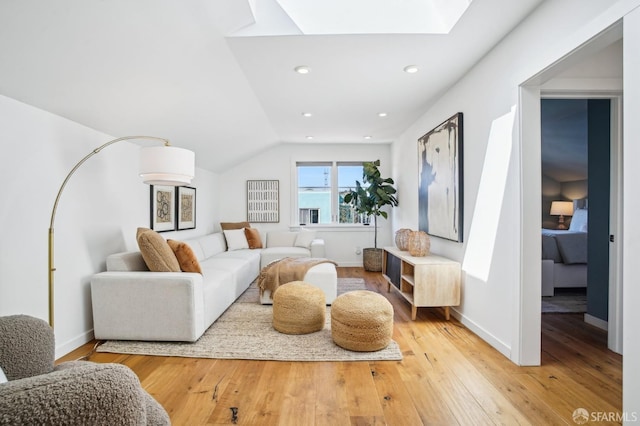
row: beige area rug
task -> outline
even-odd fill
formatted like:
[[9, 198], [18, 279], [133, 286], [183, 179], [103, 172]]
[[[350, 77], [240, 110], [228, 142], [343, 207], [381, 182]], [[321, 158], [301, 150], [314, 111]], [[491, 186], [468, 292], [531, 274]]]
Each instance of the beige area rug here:
[[[97, 348], [98, 352], [203, 358], [292, 361], [344, 361], [401, 360], [402, 355], [396, 342], [392, 341], [387, 348], [374, 352], [355, 352], [343, 349], [335, 344], [331, 338], [330, 321], [330, 306], [327, 307], [325, 327], [321, 331], [304, 335], [288, 335], [277, 332], [272, 326], [272, 306], [258, 304], [259, 292], [254, 282], [241, 297], [224, 312], [222, 316], [215, 321], [199, 340], [193, 343], [125, 341], [108, 341]], [[365, 289], [364, 280], [357, 278], [340, 278], [338, 282], [338, 294], [353, 290]]]
[[586, 295], [578, 295], [574, 296], [560, 295], [562, 296], [542, 297], [542, 313], [586, 313], [587, 302]]

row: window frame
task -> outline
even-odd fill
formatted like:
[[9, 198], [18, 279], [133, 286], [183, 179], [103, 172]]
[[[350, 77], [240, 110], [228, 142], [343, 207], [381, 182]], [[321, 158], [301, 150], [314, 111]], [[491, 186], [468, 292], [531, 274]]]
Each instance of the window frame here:
[[[341, 166], [362, 166], [367, 160], [325, 160], [327, 161], [313, 160], [308, 161], [302, 160], [293, 160], [292, 163], [291, 205], [292, 203], [291, 214], [292, 221], [291, 226], [296, 227], [302, 226], [321, 227], [363, 227], [364, 223], [339, 223], [339, 203], [337, 202], [339, 195], [338, 168]], [[330, 167], [331, 211], [330, 215], [331, 219], [331, 223], [316, 223], [301, 225], [300, 219], [298, 172], [298, 166], [309, 166]], [[362, 184], [362, 177], [360, 181]]]

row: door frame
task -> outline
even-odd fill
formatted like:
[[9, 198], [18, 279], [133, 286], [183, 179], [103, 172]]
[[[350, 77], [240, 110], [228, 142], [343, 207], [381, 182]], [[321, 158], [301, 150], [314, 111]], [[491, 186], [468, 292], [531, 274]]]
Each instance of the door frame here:
[[541, 152], [540, 99], [553, 94], [570, 97], [612, 98], [611, 173], [611, 204], [610, 227], [617, 240], [610, 245], [608, 347], [615, 352], [622, 353], [622, 191], [623, 187], [622, 162], [623, 143], [622, 138], [622, 81], [613, 81], [609, 79], [580, 81], [562, 80], [549, 84], [551, 80], [579, 57], [583, 58], [623, 37], [620, 21], [575, 50], [558, 62], [529, 79], [519, 86], [519, 126], [521, 181], [521, 252], [520, 287], [516, 293], [520, 311], [511, 359], [520, 365], [540, 365], [541, 353], [541, 304], [541, 243], [540, 239], [541, 219]]

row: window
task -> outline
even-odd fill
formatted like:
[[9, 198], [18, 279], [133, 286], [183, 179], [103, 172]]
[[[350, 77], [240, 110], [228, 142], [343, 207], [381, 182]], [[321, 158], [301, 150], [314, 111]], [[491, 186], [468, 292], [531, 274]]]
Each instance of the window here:
[[362, 162], [297, 162], [296, 166], [297, 172], [297, 205], [299, 225], [313, 223], [324, 224], [347, 223], [361, 223], [362, 220], [351, 205], [345, 204], [343, 200], [346, 193], [355, 188], [355, 180], [362, 182]]
[[299, 224], [315, 224], [319, 223], [319, 208], [299, 208]]

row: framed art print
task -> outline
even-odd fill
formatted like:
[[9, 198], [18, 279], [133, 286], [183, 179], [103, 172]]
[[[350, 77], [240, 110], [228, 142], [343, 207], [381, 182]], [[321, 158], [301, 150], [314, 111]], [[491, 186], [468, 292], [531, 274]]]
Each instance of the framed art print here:
[[195, 188], [183, 186], [177, 188], [176, 206], [177, 228], [179, 230], [194, 229], [196, 226], [196, 190]]
[[247, 180], [247, 221], [254, 223], [275, 223], [279, 222], [279, 180]]
[[171, 186], [164, 186], [152, 185], [150, 188], [150, 228], [158, 232], [175, 231], [175, 187]]
[[424, 231], [431, 235], [459, 242], [463, 242], [463, 201], [463, 113], [457, 113], [420, 138], [418, 142], [419, 164], [419, 230]]

